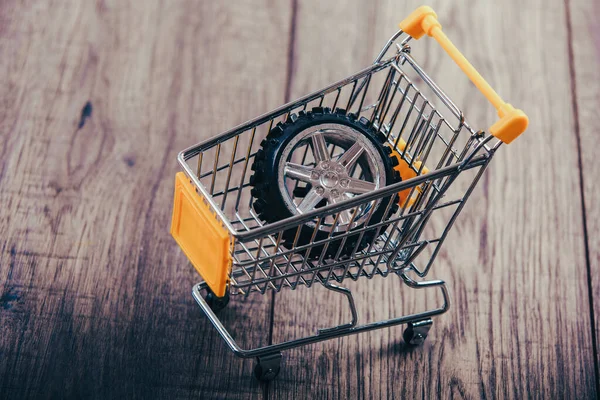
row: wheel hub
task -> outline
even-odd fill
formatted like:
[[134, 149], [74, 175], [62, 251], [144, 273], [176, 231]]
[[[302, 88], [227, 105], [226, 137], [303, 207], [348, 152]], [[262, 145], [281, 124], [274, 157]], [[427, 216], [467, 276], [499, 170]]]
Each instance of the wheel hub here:
[[335, 198], [345, 195], [347, 193], [351, 193], [349, 189], [350, 177], [345, 167], [339, 163], [334, 161], [327, 162], [323, 162], [316, 166], [311, 172], [311, 182], [318, 194], [330, 201]]
[[[374, 145], [361, 133], [346, 125], [330, 124], [321, 124], [309, 128], [299, 133], [283, 150], [280, 163], [280, 169], [283, 173], [279, 179], [279, 187], [290, 210], [299, 215], [313, 210], [325, 201], [327, 205], [337, 203], [380, 188], [384, 185], [386, 180], [383, 162]], [[374, 203], [360, 206], [357, 210], [342, 210], [335, 226], [335, 231], [345, 231], [364, 222], [370, 208], [377, 205]], [[304, 196], [295, 197], [286, 185], [286, 178], [307, 183], [309, 188]], [[305, 162], [306, 156], [296, 156], [295, 149], [311, 148], [312, 159]], [[318, 229], [327, 230], [334, 224], [332, 215]], [[307, 226], [314, 226], [314, 222], [308, 222]]]
[[320, 181], [325, 187], [330, 188], [337, 186], [339, 180], [338, 176], [336, 172], [327, 171], [321, 176]]

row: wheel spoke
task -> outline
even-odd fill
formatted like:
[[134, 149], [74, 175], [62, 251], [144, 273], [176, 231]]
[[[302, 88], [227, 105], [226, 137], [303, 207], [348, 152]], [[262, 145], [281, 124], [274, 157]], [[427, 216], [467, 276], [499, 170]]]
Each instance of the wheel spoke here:
[[[352, 216], [352, 210], [343, 210], [339, 212], [338, 223], [338, 225], [346, 225], [350, 223]], [[347, 199], [348, 198], [343, 198], [346, 196], [334, 198], [332, 200], [333, 203], [338, 203]]]
[[306, 182], [310, 182], [312, 168], [307, 166], [302, 165], [289, 162], [286, 162], [284, 169], [284, 173], [287, 177], [298, 180]]
[[348, 192], [356, 194], [361, 194], [370, 192], [376, 190], [376, 184], [371, 182], [366, 181], [353, 178], [350, 178], [350, 181], [346, 190]]
[[352, 168], [364, 151], [364, 149], [361, 144], [355, 143], [339, 157], [338, 162], [344, 166], [348, 171]]
[[353, 212], [350, 210], [345, 210], [340, 213], [340, 220], [342, 224], [349, 224], [352, 218]]
[[311, 136], [312, 149], [314, 157], [317, 163], [320, 162], [329, 160], [329, 153], [327, 149], [327, 145], [324, 138], [322, 132], [317, 132]]
[[313, 210], [316, 206], [323, 198], [323, 196], [317, 193], [316, 190], [310, 190], [299, 205], [297, 206], [298, 212], [305, 213]]

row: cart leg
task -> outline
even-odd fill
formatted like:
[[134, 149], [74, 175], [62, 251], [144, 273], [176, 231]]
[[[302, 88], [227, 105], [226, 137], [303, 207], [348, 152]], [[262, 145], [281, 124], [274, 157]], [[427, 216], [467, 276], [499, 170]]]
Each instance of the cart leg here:
[[408, 345], [420, 345], [424, 342], [433, 323], [432, 319], [423, 320], [414, 322], [409, 322], [403, 334], [404, 341]]
[[280, 371], [281, 366], [282, 354], [281, 352], [271, 354], [257, 357], [257, 362], [254, 368], [254, 375], [257, 380], [262, 381], [271, 381], [277, 376]]
[[352, 293], [349, 289], [329, 283], [324, 287], [335, 292], [342, 293], [347, 297], [351, 311], [352, 319], [350, 323], [340, 325], [336, 327], [319, 329], [318, 332], [320, 334], [325, 334], [343, 330], [352, 328], [356, 326], [358, 320], [358, 316], [355, 304]]

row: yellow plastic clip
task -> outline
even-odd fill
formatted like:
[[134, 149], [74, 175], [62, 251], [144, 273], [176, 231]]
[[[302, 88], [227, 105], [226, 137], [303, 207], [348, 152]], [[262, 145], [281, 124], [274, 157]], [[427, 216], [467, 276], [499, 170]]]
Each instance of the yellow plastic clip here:
[[[413, 162], [414, 170], [405, 159], [403, 159], [398, 151], [392, 149], [392, 157], [396, 157], [399, 162], [394, 168], [395, 170], [399, 172], [400, 176], [403, 181], [416, 177], [418, 173], [414, 171], [421, 171], [421, 175], [427, 174], [429, 170], [426, 166], [422, 166], [422, 162], [417, 160]], [[398, 204], [403, 208], [411, 206], [416, 202], [423, 191], [424, 184], [420, 184], [413, 192], [412, 188], [404, 189], [398, 193]], [[402, 152], [406, 149], [406, 143], [403, 139], [399, 139], [397, 146], [397, 149]]]
[[232, 263], [230, 251], [233, 245], [233, 241], [227, 230], [222, 225], [203, 198], [196, 192], [195, 188], [183, 172], [176, 174], [174, 204], [171, 228], [171, 233], [192, 264], [205, 281], [216, 296], [221, 298], [225, 295]]
[[508, 144], [525, 131], [528, 125], [528, 117], [522, 110], [516, 109], [504, 101], [469, 62], [444, 33], [435, 13], [431, 7], [423, 6], [418, 8], [400, 23], [400, 28], [416, 40], [426, 34], [433, 37], [463, 71], [473, 83], [496, 109], [500, 119], [489, 128], [490, 133], [503, 142]]

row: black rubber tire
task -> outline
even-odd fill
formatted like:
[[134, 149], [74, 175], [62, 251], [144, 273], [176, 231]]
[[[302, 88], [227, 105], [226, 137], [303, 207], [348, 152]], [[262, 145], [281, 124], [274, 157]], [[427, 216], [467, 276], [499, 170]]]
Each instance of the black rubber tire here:
[[[372, 128], [369, 120], [365, 118], [357, 119], [354, 114], [348, 114], [342, 109], [336, 109], [334, 113], [328, 108], [317, 107], [308, 112], [301, 111], [298, 115], [293, 114], [283, 123], [278, 123], [261, 143], [261, 148], [257, 152], [251, 168], [254, 172], [250, 179], [252, 187], [252, 194], [255, 199], [253, 205], [254, 209], [263, 221], [270, 223], [285, 219], [293, 215], [286, 205], [278, 186], [278, 167], [283, 149], [297, 134], [312, 126], [325, 123], [331, 123], [349, 126], [367, 137], [378, 151], [384, 164], [386, 177], [386, 187], [401, 180], [399, 173], [394, 168], [399, 162], [396, 157], [391, 155], [391, 148], [384, 145], [386, 137]], [[377, 228], [365, 231], [360, 243], [356, 246], [361, 233], [348, 236], [339, 257], [350, 256], [354, 250], [359, 251], [365, 248], [374, 238]], [[397, 210], [398, 206], [396, 202], [390, 208], [388, 215], [384, 215], [389, 200], [389, 196], [381, 201], [374, 212], [369, 223], [371, 225], [391, 217]], [[296, 247], [309, 244], [315, 228], [305, 225], [301, 230]], [[294, 228], [284, 231], [281, 243], [284, 247], [291, 249], [298, 228]], [[331, 241], [327, 248], [325, 258], [335, 257], [343, 239]], [[324, 245], [313, 247], [309, 255], [310, 259], [320, 258]], [[316, 234], [315, 241], [326, 239], [330, 233], [324, 231], [320, 231]], [[385, 226], [379, 232], [384, 233]], [[317, 205], [318, 209], [325, 203]]]

